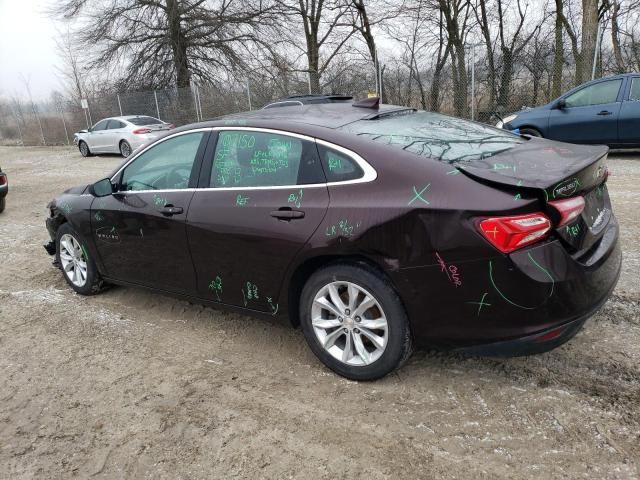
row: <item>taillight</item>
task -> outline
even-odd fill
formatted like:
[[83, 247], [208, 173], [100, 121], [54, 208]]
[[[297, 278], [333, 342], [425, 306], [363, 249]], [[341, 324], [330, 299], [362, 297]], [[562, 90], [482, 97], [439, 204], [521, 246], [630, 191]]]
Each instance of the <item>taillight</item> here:
[[133, 130], [132, 134], [142, 134], [151, 133], [152, 130], [147, 128], [140, 128]]
[[479, 227], [482, 234], [490, 243], [500, 251], [504, 253], [509, 253], [539, 240], [544, 237], [551, 227], [551, 222], [547, 216], [542, 213], [535, 213], [524, 215], [486, 218], [479, 223]]
[[4, 186], [7, 182], [7, 178], [5, 174], [0, 174], [0, 186]]
[[581, 195], [569, 198], [560, 200], [549, 201], [548, 203], [558, 211], [560, 215], [560, 220], [557, 226], [558, 228], [570, 223], [578, 217], [583, 212], [585, 205], [585, 200]]

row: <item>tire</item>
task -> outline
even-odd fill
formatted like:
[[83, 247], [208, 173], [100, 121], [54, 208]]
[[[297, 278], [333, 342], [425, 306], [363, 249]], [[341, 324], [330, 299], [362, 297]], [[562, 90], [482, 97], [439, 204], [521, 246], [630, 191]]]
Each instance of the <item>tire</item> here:
[[0, 198], [0, 213], [1, 213], [5, 210], [6, 202], [6, 198], [4, 197], [2, 198]]
[[83, 141], [79, 141], [78, 146], [80, 152], [83, 157], [87, 157], [92, 156], [92, 154], [89, 148], [87, 143]]
[[521, 129], [520, 130], [520, 134], [529, 135], [529, 136], [542, 138], [543, 137], [541, 133], [541, 132], [534, 128], [529, 127], [525, 127]]
[[125, 158], [126, 158], [131, 155], [132, 151], [132, 149], [130, 145], [126, 140], [122, 140], [119, 145], [120, 154]]
[[[103, 282], [100, 276], [94, 261], [88, 256], [86, 247], [82, 239], [68, 223], [63, 223], [58, 229], [56, 236], [56, 261], [62, 271], [63, 276], [69, 285], [78, 293], [82, 295], [93, 295], [99, 292], [103, 286]], [[82, 272], [82, 262], [85, 266], [84, 273], [84, 282], [82, 282], [81, 270]], [[74, 271], [78, 271], [78, 277], [73, 276]], [[73, 280], [78, 278], [78, 282]]]
[[[309, 346], [316, 356], [329, 368], [341, 376], [354, 380], [374, 380], [382, 377], [402, 366], [410, 356], [412, 349], [411, 333], [407, 316], [401, 301], [391, 284], [380, 274], [365, 265], [338, 263], [317, 270], [307, 281], [302, 291], [300, 306], [300, 320], [303, 333]], [[338, 303], [331, 300], [336, 292], [343, 308], [338, 310], [343, 316], [330, 313], [331, 308], [325, 308], [329, 303], [334, 309]], [[348, 303], [356, 310], [347, 312]], [[365, 302], [367, 297], [372, 298], [375, 305], [370, 302]], [[384, 322], [384, 328], [377, 328]], [[349, 298], [356, 299], [352, 304]]]

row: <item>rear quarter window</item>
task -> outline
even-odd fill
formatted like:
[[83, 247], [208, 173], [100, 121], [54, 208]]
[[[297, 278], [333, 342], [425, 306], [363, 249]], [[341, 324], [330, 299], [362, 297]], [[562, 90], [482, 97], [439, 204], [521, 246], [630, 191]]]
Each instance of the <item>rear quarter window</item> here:
[[359, 179], [365, 174], [360, 166], [351, 158], [335, 150], [326, 147], [322, 145], [318, 145], [322, 165], [326, 176], [327, 182], [339, 182]]

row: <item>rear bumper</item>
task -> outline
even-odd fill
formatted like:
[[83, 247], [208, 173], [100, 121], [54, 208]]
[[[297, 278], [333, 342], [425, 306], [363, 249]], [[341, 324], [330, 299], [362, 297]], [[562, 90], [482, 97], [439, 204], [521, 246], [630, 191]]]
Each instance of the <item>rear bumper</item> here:
[[[462, 284], [458, 287], [451, 284], [438, 265], [411, 269], [402, 272], [396, 283], [408, 286], [404, 291], [414, 290], [411, 296], [402, 295], [410, 319], [415, 342], [419, 346], [437, 347], [447, 349], [463, 349], [476, 354], [502, 351], [504, 355], [516, 355], [548, 350], [568, 340], [606, 301], [615, 287], [620, 273], [622, 257], [617, 220], [612, 216], [605, 232], [591, 250], [578, 259], [571, 256], [558, 238], [508, 255], [456, 264]], [[558, 333], [545, 340], [539, 340], [557, 329]]]

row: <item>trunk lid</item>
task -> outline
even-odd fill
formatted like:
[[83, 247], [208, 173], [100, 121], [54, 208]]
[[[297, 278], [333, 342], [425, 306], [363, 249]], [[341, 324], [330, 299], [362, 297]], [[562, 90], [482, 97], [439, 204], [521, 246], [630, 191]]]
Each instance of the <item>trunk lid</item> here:
[[547, 202], [581, 195], [585, 201], [584, 211], [576, 219], [556, 231], [570, 250], [579, 255], [589, 249], [601, 236], [611, 216], [611, 206], [605, 182], [607, 174], [606, 162], [608, 151], [607, 146], [595, 146], [575, 145], [536, 139], [532, 139], [527, 142], [502, 153], [484, 159], [455, 164], [456, 168], [472, 178], [482, 181], [500, 189], [512, 191], [523, 196], [532, 194], [538, 196], [545, 206], [547, 212], [556, 226], [559, 218], [557, 211]]

